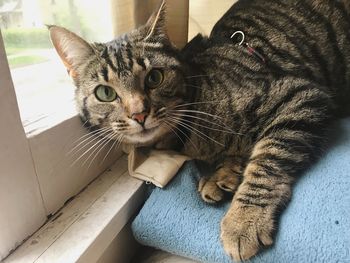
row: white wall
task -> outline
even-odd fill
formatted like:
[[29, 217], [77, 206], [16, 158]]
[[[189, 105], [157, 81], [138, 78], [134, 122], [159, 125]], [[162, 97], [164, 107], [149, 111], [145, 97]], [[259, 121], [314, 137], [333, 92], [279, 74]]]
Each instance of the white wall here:
[[190, 6], [189, 29], [189, 39], [192, 39], [196, 34], [201, 33], [205, 35], [209, 35], [211, 30], [214, 25], [222, 16], [233, 4], [237, 0], [219, 0], [215, 1], [211, 0], [190, 0]]

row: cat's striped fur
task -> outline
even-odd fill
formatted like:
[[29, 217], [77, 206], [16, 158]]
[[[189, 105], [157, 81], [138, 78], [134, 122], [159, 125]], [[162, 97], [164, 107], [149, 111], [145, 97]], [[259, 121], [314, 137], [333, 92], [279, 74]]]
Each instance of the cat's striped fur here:
[[[220, 202], [224, 197], [224, 192], [234, 192], [232, 204], [221, 224], [221, 238], [226, 252], [236, 260], [245, 260], [255, 255], [260, 247], [272, 244], [280, 210], [284, 208], [291, 196], [291, 187], [296, 178], [320, 155], [327, 137], [327, 130], [333, 118], [350, 114], [350, 5], [348, 0], [241, 0], [232, 7], [216, 25], [209, 37], [197, 36], [181, 52], [173, 47], [162, 29], [164, 16], [163, 6], [145, 26], [110, 43], [91, 46], [61, 28], [52, 27], [51, 32], [54, 43], [77, 85], [77, 100], [82, 117], [94, 128], [113, 127], [111, 135], [133, 144], [156, 144], [157, 148], [167, 146], [178, 138], [182, 151], [194, 158], [206, 161], [216, 166], [216, 171], [212, 176], [201, 179], [199, 190], [204, 200], [211, 203]], [[97, 102], [93, 91], [99, 83], [114, 87], [120, 98], [112, 103]], [[164, 81], [156, 90], [150, 90], [142, 84], [147, 73], [155, 67], [163, 69]], [[265, 62], [248, 52], [246, 46], [238, 45], [239, 39], [230, 38], [235, 31], [244, 31], [245, 41], [265, 58]], [[142, 130], [135, 121], [130, 120], [130, 112], [146, 112], [147, 119]], [[86, 46], [78, 50], [69, 43], [79, 43]]]

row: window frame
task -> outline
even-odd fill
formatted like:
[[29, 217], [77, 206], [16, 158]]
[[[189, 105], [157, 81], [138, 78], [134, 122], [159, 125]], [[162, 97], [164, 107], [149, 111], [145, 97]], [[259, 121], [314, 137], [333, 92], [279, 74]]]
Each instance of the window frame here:
[[[0, 181], [0, 206], [1, 210], [0, 219], [1, 236], [0, 237], [0, 260], [5, 257], [12, 250], [27, 236], [31, 234], [43, 224], [46, 220], [46, 213], [43, 201], [41, 196], [39, 183], [36, 174], [35, 167], [30, 150], [29, 144], [26, 137], [19, 114], [16, 98], [0, 29], [0, 75], [1, 79], [0, 102], [0, 119], [3, 127], [0, 131], [0, 146], [1, 150], [0, 157], [1, 176]], [[18, 161], [16, 160], [20, 160], [20, 166]]]
[[[95, 160], [93, 165], [88, 169], [78, 163], [73, 166], [71, 160], [67, 157], [67, 153], [72, 147], [67, 147], [76, 143], [78, 138], [85, 136], [88, 132], [83, 126], [78, 114], [70, 116], [45, 129], [34, 132], [27, 127], [27, 135], [21, 121], [14, 87], [3, 41], [0, 29], [0, 69], [1, 85], [4, 90], [2, 99], [9, 101], [11, 108], [11, 119], [15, 128], [22, 133], [12, 140], [22, 141], [23, 147], [15, 149], [16, 153], [21, 152], [26, 160], [30, 160], [30, 164], [23, 165], [13, 162], [12, 167], [22, 167], [21, 179], [15, 184], [19, 187], [12, 187], [11, 191], [16, 192], [18, 196], [28, 196], [21, 199], [32, 199], [31, 194], [39, 198], [32, 201], [31, 206], [27, 203], [23, 204], [18, 201], [5, 197], [1, 200], [3, 209], [0, 216], [0, 228], [6, 229], [7, 236], [3, 231], [0, 237], [0, 260], [5, 257], [28, 237], [41, 227], [50, 216], [56, 213], [64, 204], [81, 191], [92, 181], [101, 174], [117, 160], [122, 156], [121, 150], [111, 151], [104, 162], [103, 159], [110, 147], [106, 147]], [[12, 220], [4, 216], [9, 213], [17, 213], [17, 220]], [[10, 184], [1, 184], [0, 191], [5, 193]], [[28, 182], [28, 178], [32, 178], [30, 182], [30, 186], [26, 187], [22, 182]], [[5, 177], [5, 170], [1, 168], [1, 176]], [[56, 160], [63, 160], [58, 166]], [[11, 233], [15, 233], [11, 239]]]

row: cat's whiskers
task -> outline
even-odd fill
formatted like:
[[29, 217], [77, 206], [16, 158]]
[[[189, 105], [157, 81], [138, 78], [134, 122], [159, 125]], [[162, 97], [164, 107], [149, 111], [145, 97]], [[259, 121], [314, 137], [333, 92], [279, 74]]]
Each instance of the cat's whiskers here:
[[[98, 146], [99, 145], [105, 140], [104, 136], [103, 138], [101, 138], [92, 146], [83, 153], [73, 162], [71, 166], [75, 165], [75, 164], [90, 152], [91, 153], [91, 151], [92, 149], [94, 153], [94, 151]], [[91, 154], [85, 159], [81, 165], [82, 166], [84, 166], [87, 160], [91, 155]]]
[[164, 118], [165, 117], [167, 112], [167, 108], [165, 107], [163, 107], [161, 108], [154, 113], [154, 117], [158, 119]]
[[187, 106], [205, 104], [215, 103], [219, 103], [222, 101], [201, 101], [199, 102], [193, 102], [189, 103], [179, 104], [175, 106], [170, 108], [171, 109], [175, 109]]
[[[219, 128], [223, 129], [227, 132], [237, 135], [242, 136], [247, 136], [245, 135], [237, 132], [232, 129], [221, 119], [224, 119], [216, 115], [209, 114], [209, 115], [204, 112], [200, 112], [201, 113], [205, 115], [207, 115], [217, 121], [219, 121], [219, 123], [215, 122], [212, 120], [201, 117], [196, 116], [193, 114], [200, 113], [197, 111], [191, 111], [191, 110], [186, 112], [186, 110], [180, 110], [182, 111], [174, 110], [170, 110], [169, 113], [171, 115], [174, 117], [187, 118], [191, 118], [199, 120], [209, 124], [217, 126], [217, 128]], [[217, 117], [221, 118], [219, 119], [221, 120], [217, 120]]]
[[169, 110], [170, 112], [185, 113], [194, 113], [208, 116], [218, 119], [224, 120], [224, 118], [217, 115], [212, 114], [205, 112], [196, 110], [184, 109], [178, 109], [174, 110]]
[[186, 118], [190, 118], [199, 120], [209, 124], [214, 125], [218, 128], [224, 129], [225, 130], [233, 134], [242, 135], [238, 133], [237, 133], [231, 129], [224, 123], [220, 124], [213, 121], [214, 120], [209, 120], [204, 118], [189, 114], [185, 114], [181, 113], [182, 114], [173, 113], [169, 113], [170, 115], [174, 117], [178, 117], [183, 119]]
[[183, 122], [183, 120], [179, 118], [173, 118], [169, 117], [170, 119], [179, 125], [180, 125], [185, 128], [186, 128], [201, 138], [205, 140], [205, 138], [207, 138], [220, 145], [220, 146], [224, 146], [224, 145], [217, 141], [213, 139], [198, 129], [197, 129], [193, 127], [194, 123], [187, 123]]
[[219, 129], [213, 128], [206, 125], [198, 124], [200, 123], [195, 123], [189, 120], [183, 118], [172, 116], [170, 114], [170, 117], [176, 120], [180, 120], [184, 122], [198, 126], [204, 128], [215, 131], [217, 131], [225, 133], [234, 134], [234, 132], [230, 131], [231, 130]]
[[[166, 120], [163, 122], [168, 125], [169, 128], [173, 127], [174, 128], [183, 134], [186, 138], [192, 145], [196, 150], [199, 154], [199, 152], [198, 148], [190, 137], [179, 128], [178, 129], [177, 125], [172, 123], [170, 119], [169, 121]], [[174, 132], [176, 134], [175, 130], [172, 129]], [[184, 141], [180, 139], [182, 142]], [[185, 146], [185, 143], [184, 144]]]
[[190, 125], [185, 123], [180, 120], [173, 120], [173, 122], [187, 129], [191, 132], [192, 132], [196, 135], [202, 139], [206, 141], [205, 137], [206, 138], [219, 145], [223, 147], [225, 147], [225, 145], [208, 136], [199, 130], [195, 128]]
[[184, 146], [185, 144], [185, 143], [175, 130], [173, 129], [167, 121], [164, 121], [164, 124], [177, 136], [182, 143]]
[[96, 133], [97, 132], [102, 131], [100, 130], [108, 129], [108, 127], [102, 127], [95, 130], [91, 131], [90, 131], [86, 134], [83, 135], [74, 141], [73, 143], [76, 143], [80, 140], [86, 137]]
[[85, 126], [88, 122], [88, 120], [86, 120], [86, 121], [82, 123], [82, 126], [85, 128], [87, 128], [87, 126]]
[[201, 87], [196, 85], [190, 84], [186, 84], [185, 82], [184, 86], [196, 88], [202, 90], [204, 90], [203, 87]]
[[73, 146], [74, 144], [75, 146], [69, 150], [66, 154], [66, 156], [69, 155], [77, 148], [82, 144], [90, 139], [94, 138], [97, 134], [102, 132], [106, 129], [108, 128], [104, 127], [87, 133], [72, 142]]
[[[77, 140], [76, 139], [75, 143], [80, 142], [72, 148], [68, 153], [67, 151], [67, 155], [74, 155], [74, 153], [73, 152], [81, 145], [87, 141], [89, 141], [86, 145], [85, 143], [83, 147], [87, 145], [95, 140], [105, 132], [109, 130], [110, 128], [105, 127], [105, 128], [102, 129], [102, 128], [93, 132], [89, 132], [91, 133], [85, 135], [81, 137]], [[79, 140], [81, 140], [84, 139], [83, 141], [79, 142]]]
[[[109, 136], [115, 132], [111, 132], [105, 136], [104, 137], [99, 143], [90, 153], [82, 164], [83, 167], [89, 160], [92, 156], [92, 161], [95, 158], [104, 147], [106, 145], [114, 138]], [[91, 161], [88, 167], [90, 166], [92, 162]]]
[[188, 79], [195, 78], [205, 77], [209, 77], [214, 75], [216, 74], [203, 74], [201, 75], [197, 75], [187, 76], [184, 78]]
[[[112, 128], [108, 129], [110, 130], [104, 131], [106, 132], [100, 135], [102, 137], [98, 137], [94, 139], [94, 142], [97, 138], [97, 142], [95, 143], [86, 150], [85, 150], [83, 154], [82, 154], [73, 162], [71, 166], [73, 166], [82, 158], [92, 150], [95, 146], [100, 144], [106, 137], [105, 136], [109, 133], [113, 132]], [[79, 150], [83, 149], [84, 146], [80, 149]], [[90, 145], [92, 144], [90, 143], [89, 143]]]
[[[114, 139], [118, 137], [117, 136], [120, 134], [115, 134], [112, 132], [113, 133], [109, 134], [108, 135], [104, 141], [97, 147], [96, 148], [96, 149], [89, 155], [93, 156], [87, 168], [88, 169], [89, 169], [93, 162], [97, 157], [102, 150]], [[85, 164], [90, 158], [90, 156], [86, 159], [86, 160]], [[108, 136], [111, 135], [113, 135], [110, 137]], [[84, 165], [84, 164], [85, 163], [81, 164]], [[96, 152], [95, 154], [93, 153]]]
[[119, 147], [121, 144], [123, 140], [124, 136], [123, 134], [118, 134], [115, 136], [115, 140], [114, 142], [111, 146], [109, 150], [107, 152], [102, 161], [103, 164], [109, 154], [112, 150], [114, 147], [114, 149], [119, 148]]
[[96, 136], [94, 136], [91, 138], [89, 138], [89, 141], [88, 141], [82, 145], [78, 146], [80, 147], [74, 147], [77, 148], [68, 155], [73, 156], [75, 156], [83, 151], [89, 151], [102, 139], [109, 133], [111, 132], [111, 129], [109, 129], [102, 132]]
[[[86, 138], [86, 137], [90, 137], [89, 139], [93, 138], [94, 134], [107, 127], [102, 127], [104, 128], [97, 129], [88, 133], [83, 135], [76, 139], [74, 139], [80, 132], [81, 134], [81, 130], [74, 132], [71, 136], [67, 137], [66, 143], [64, 144], [62, 148], [64, 151], [64, 157], [57, 160], [50, 169], [49, 172], [52, 173], [57, 170], [59, 170], [62, 166], [64, 162], [68, 161], [70, 164], [73, 155], [72, 152], [74, 149], [71, 148], [77, 146], [76, 143]], [[85, 126], [88, 121], [82, 122], [82, 126], [85, 127], [92, 127], [90, 126]], [[75, 140], [72, 142], [70, 141]]]

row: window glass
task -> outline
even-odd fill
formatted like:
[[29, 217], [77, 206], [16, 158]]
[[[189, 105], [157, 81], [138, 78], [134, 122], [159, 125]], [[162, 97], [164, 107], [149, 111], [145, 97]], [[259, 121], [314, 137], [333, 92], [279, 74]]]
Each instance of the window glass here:
[[49, 39], [48, 31], [45, 25], [53, 24], [63, 26], [81, 36], [89, 41], [100, 42], [111, 40], [112, 36], [112, 28], [110, 12], [110, 0], [0, 0], [0, 26], [4, 41], [10, 68], [20, 110], [22, 121], [25, 127], [39, 123], [39, 129], [47, 125], [51, 125], [75, 113], [73, 100], [74, 88], [61, 61], [53, 49]]

